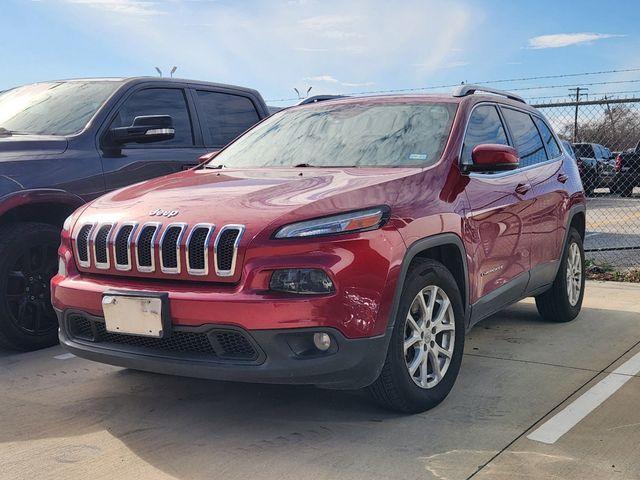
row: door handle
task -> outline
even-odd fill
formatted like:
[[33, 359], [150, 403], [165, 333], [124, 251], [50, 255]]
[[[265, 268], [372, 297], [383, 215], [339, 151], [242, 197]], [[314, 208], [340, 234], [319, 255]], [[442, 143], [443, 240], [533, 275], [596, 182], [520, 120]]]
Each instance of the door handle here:
[[568, 176], [566, 174], [562, 173], [561, 173], [559, 174], [558, 174], [557, 178], [559, 182], [564, 183], [568, 180]]
[[531, 188], [531, 185], [527, 183], [523, 184], [518, 184], [515, 189], [515, 192], [521, 195], [525, 195]]

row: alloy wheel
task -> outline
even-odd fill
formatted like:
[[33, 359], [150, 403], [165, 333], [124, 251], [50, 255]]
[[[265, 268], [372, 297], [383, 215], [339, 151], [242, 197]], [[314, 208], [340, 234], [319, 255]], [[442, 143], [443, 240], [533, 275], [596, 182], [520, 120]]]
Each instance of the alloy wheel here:
[[451, 303], [446, 293], [438, 286], [432, 285], [426, 287], [419, 292], [412, 302], [406, 320], [404, 342], [404, 353], [406, 366], [411, 377], [415, 384], [422, 388], [428, 389], [436, 386], [444, 377], [451, 363], [455, 344], [455, 319]]
[[16, 259], [8, 274], [5, 291], [5, 299], [11, 313], [11, 321], [19, 330], [32, 335], [45, 335], [57, 327], [57, 319], [50, 302], [50, 288], [49, 283], [57, 268], [57, 255], [55, 246], [47, 244], [28, 245]]
[[572, 242], [569, 247], [568, 253], [566, 275], [566, 283], [568, 299], [569, 302], [572, 307], [576, 305], [580, 297], [582, 285], [582, 263], [580, 251], [578, 244], [574, 242]]

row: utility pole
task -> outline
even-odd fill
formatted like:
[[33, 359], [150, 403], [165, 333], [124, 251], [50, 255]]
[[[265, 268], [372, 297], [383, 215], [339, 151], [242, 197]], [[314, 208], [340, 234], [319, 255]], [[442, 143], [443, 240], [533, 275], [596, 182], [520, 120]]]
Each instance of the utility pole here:
[[574, 126], [573, 139], [573, 143], [577, 143], [578, 139], [578, 113], [579, 103], [581, 95], [587, 95], [587, 93], [580, 93], [582, 92], [586, 92], [589, 88], [579, 87], [568, 89], [571, 91], [575, 91], [575, 99], [576, 103], [575, 105]]

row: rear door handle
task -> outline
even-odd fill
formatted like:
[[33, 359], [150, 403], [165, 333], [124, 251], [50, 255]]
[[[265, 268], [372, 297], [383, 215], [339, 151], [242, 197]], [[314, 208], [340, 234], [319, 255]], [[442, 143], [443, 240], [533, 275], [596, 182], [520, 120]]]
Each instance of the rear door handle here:
[[531, 188], [531, 185], [527, 183], [523, 184], [518, 184], [515, 189], [515, 192], [521, 195], [525, 195]]
[[568, 176], [562, 173], [558, 174], [557, 178], [559, 182], [564, 183], [568, 180]]

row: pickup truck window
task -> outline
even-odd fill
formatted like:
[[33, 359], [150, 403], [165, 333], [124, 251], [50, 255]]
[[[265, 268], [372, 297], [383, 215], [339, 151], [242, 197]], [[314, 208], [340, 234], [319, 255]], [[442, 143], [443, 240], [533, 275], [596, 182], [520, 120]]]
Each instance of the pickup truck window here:
[[[150, 147], [163, 146], [193, 146], [194, 142], [191, 121], [184, 92], [180, 89], [174, 88], [148, 88], [133, 93], [120, 108], [117, 115], [111, 124], [111, 128], [128, 126], [132, 125], [134, 118], [138, 116], [155, 115], [168, 115], [172, 116], [175, 135], [173, 139], [155, 143]], [[148, 144], [141, 148], [150, 148]]]
[[592, 144], [575, 144], [574, 146], [575, 152], [577, 157], [591, 158], [595, 158], [596, 156]]
[[276, 113], [233, 143], [213, 160], [213, 165], [221, 164], [228, 167], [292, 167], [298, 165], [313, 167], [352, 166], [395, 167], [408, 166], [429, 166], [438, 161], [447, 140], [457, 105], [450, 103], [426, 103], [408, 104], [404, 103], [394, 104], [318, 104], [291, 109]]
[[203, 132], [206, 145], [210, 147], [222, 147], [238, 136], [260, 120], [259, 116], [253, 103], [249, 98], [243, 96], [210, 91], [197, 90], [200, 116], [203, 126]]
[[9, 90], [0, 95], [0, 127], [5, 129], [15, 134], [58, 135], [63, 136], [78, 133], [84, 129], [89, 121], [109, 97], [114, 92], [121, 86], [122, 82], [118, 81], [63, 81], [32, 84]]

